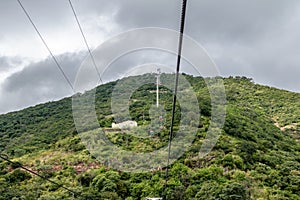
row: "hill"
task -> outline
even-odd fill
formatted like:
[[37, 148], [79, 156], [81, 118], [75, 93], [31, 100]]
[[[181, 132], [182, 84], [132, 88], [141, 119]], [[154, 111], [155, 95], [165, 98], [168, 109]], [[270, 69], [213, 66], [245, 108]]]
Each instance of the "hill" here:
[[[212, 151], [204, 157], [199, 157], [199, 151], [207, 132], [210, 123], [211, 111], [211, 102], [209, 93], [203, 78], [184, 75], [194, 89], [201, 112], [200, 124], [197, 128], [195, 138], [189, 150], [171, 165], [167, 190], [164, 190], [164, 169], [145, 173], [131, 173], [117, 171], [94, 158], [83, 144], [74, 124], [72, 112], [72, 98], [66, 98], [59, 101], [42, 104], [16, 112], [0, 115], [0, 152], [7, 155], [11, 159], [44, 176], [77, 192], [81, 196], [74, 196], [62, 188], [33, 175], [8, 162], [0, 160], [0, 199], [142, 199], [148, 196], [161, 196], [165, 191], [168, 199], [300, 199], [300, 94], [290, 92], [256, 84], [252, 80], [245, 77], [231, 77], [223, 79], [226, 91], [227, 101], [226, 108], [227, 112], [222, 134]], [[138, 122], [139, 127], [125, 133], [118, 131], [106, 132], [107, 136], [112, 143], [126, 150], [136, 152], [150, 152], [166, 145], [168, 140], [168, 125], [170, 121], [172, 94], [168, 89], [161, 86], [161, 103], [166, 110], [164, 128], [156, 133], [154, 137], [138, 138], [133, 133], [147, 134], [147, 130], [141, 129], [142, 125], [149, 125], [151, 116], [148, 111], [155, 102], [156, 97], [154, 84], [147, 84], [140, 87], [130, 98], [130, 116]], [[115, 81], [97, 87], [96, 92], [95, 104], [97, 119], [102, 127], [110, 127], [114, 119], [111, 109], [111, 96], [114, 87], [119, 82]], [[176, 112], [175, 132], [180, 124], [180, 114]], [[96, 131], [95, 127], [87, 127], [85, 133], [90, 134]], [[164, 74], [165, 78], [172, 78], [172, 76]], [[177, 110], [183, 109], [177, 103]], [[127, 80], [134, 82], [133, 76]]]

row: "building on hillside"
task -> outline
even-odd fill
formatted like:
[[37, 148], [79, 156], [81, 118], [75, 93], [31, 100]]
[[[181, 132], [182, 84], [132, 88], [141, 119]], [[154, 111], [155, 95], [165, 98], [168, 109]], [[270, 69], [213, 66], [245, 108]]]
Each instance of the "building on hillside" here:
[[137, 123], [138, 122], [134, 121], [128, 120], [130, 121], [126, 121], [119, 123], [112, 123], [112, 128], [119, 129], [130, 129], [134, 127], [137, 127]]

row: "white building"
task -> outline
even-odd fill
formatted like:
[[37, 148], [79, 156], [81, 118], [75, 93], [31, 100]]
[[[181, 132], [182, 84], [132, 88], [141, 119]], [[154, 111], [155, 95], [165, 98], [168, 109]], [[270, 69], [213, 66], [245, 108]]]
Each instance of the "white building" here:
[[112, 128], [121, 129], [129, 129], [135, 127], [137, 127], [137, 123], [136, 121], [132, 121], [128, 120], [130, 121], [126, 121], [119, 123], [115, 124], [117, 123], [112, 123]]

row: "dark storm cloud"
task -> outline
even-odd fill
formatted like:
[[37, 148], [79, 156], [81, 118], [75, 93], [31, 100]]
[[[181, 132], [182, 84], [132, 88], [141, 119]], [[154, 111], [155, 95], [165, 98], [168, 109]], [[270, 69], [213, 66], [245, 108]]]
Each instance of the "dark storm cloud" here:
[[[40, 62], [34, 63], [31, 64], [19, 72], [13, 74], [6, 79], [5, 83], [1, 87], [0, 110], [1, 114], [10, 110], [14, 110], [29, 106], [38, 103], [48, 101], [55, 100], [72, 94], [72, 91], [64, 78], [55, 64], [52, 59], [49, 58]], [[68, 77], [71, 83], [73, 83], [75, 79], [76, 73], [80, 65], [86, 54], [87, 53], [67, 53], [58, 57], [58, 60], [62, 67], [65, 73]]]

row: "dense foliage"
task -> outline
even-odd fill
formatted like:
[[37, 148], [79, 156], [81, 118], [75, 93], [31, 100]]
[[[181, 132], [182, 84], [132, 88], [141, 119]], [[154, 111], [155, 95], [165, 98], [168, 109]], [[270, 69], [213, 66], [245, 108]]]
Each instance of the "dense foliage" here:
[[[168, 199], [219, 199], [224, 200], [243, 199], [300, 199], [300, 94], [290, 92], [256, 84], [252, 80], [245, 77], [231, 77], [223, 79], [225, 85], [227, 98], [227, 113], [222, 135], [211, 153], [200, 159], [199, 152], [210, 123], [211, 108], [210, 95], [203, 78], [184, 75], [196, 93], [201, 111], [200, 121], [194, 142], [188, 151], [170, 167], [168, 187], [164, 189], [165, 179], [165, 171], [161, 169], [156, 171], [144, 173], [129, 173], [117, 171], [96, 160], [86, 149], [76, 131], [72, 114], [72, 98], [66, 98], [56, 102], [50, 102], [0, 116], [0, 151], [11, 159], [39, 173], [44, 176], [77, 192], [80, 196], [75, 196], [62, 188], [33, 175], [6, 161], [0, 160], [0, 199], [125, 199], [129, 200], [166, 195]], [[141, 125], [151, 125], [149, 111], [155, 102], [155, 84], [145, 84], [132, 94], [130, 101], [130, 116], [139, 123], [139, 127], [124, 133], [117, 131], [108, 132], [107, 136], [112, 143], [127, 150], [141, 152], [153, 151], [167, 144], [172, 105], [172, 92], [161, 85], [161, 103], [166, 110], [164, 124], [160, 127], [151, 127], [156, 131], [154, 137], [140, 138], [133, 136], [137, 133], [147, 135], [149, 130], [143, 129]], [[114, 119], [110, 108], [112, 91], [117, 82], [112, 82], [97, 87], [95, 105], [99, 122], [102, 127], [110, 127]], [[175, 132], [180, 120], [180, 115], [178, 111], [175, 118]], [[86, 133], [98, 131], [89, 126]], [[177, 102], [177, 111], [184, 108]], [[174, 77], [163, 74], [161, 79]], [[134, 78], [129, 78], [134, 84]]]

